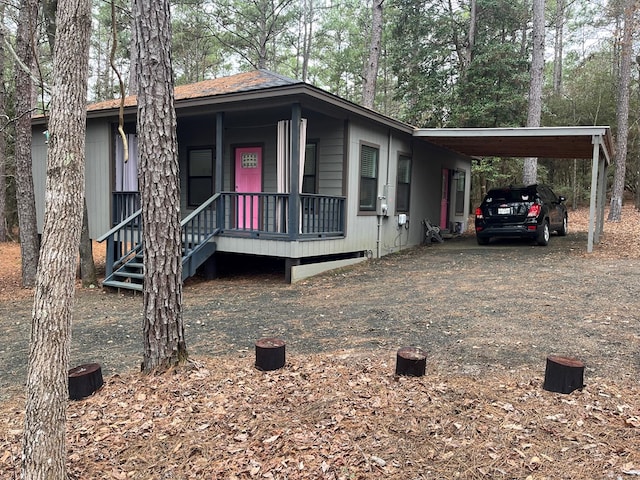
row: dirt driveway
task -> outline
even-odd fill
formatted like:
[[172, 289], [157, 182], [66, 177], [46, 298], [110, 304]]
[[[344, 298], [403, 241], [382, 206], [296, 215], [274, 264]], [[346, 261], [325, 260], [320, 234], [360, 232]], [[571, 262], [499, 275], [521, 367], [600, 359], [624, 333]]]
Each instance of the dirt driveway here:
[[[287, 350], [298, 353], [349, 350], [388, 351], [391, 356], [400, 346], [413, 345], [424, 348], [429, 360], [452, 372], [477, 374], [529, 365], [543, 369], [546, 356], [553, 353], [576, 356], [587, 362], [586, 383], [590, 377], [617, 378], [636, 377], [640, 368], [640, 337], [638, 333], [640, 258], [608, 258], [585, 253], [586, 233], [580, 232], [552, 238], [548, 248], [512, 241], [479, 247], [472, 236], [412, 249], [342, 271], [331, 272], [294, 285], [285, 284], [281, 272], [264, 272], [258, 275], [240, 275], [212, 281], [191, 281], [185, 285], [184, 306], [187, 343], [191, 357], [216, 356], [252, 357], [254, 341], [263, 336], [280, 336], [287, 340]], [[106, 375], [137, 368], [141, 359], [141, 297], [96, 290], [79, 290], [74, 321], [72, 364], [100, 362]], [[17, 299], [0, 302], [0, 327], [4, 335], [0, 348], [0, 402], [23, 383], [26, 373], [31, 299]]]

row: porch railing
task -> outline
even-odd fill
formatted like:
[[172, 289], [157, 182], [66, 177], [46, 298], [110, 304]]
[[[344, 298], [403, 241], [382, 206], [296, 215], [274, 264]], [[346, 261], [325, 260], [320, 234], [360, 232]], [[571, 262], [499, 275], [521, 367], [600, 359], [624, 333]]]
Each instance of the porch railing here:
[[217, 205], [220, 198], [220, 194], [216, 194], [210, 198], [181, 221], [182, 242], [185, 253], [191, 252], [207, 241], [219, 231], [217, 216]]
[[107, 240], [105, 270], [105, 278], [107, 278], [115, 271], [131, 260], [142, 251], [142, 210], [138, 209], [106, 233], [96, 240], [100, 242]]
[[296, 235], [289, 231], [288, 224], [288, 216], [290, 201], [290, 196], [286, 193], [254, 193], [222, 192], [220, 204], [221, 230], [225, 233], [278, 238], [310, 238], [344, 236], [345, 232], [345, 197], [310, 194], [300, 194], [300, 230]]
[[121, 191], [112, 193], [112, 225], [116, 226], [135, 212], [141, 208], [140, 199], [140, 195], [138, 191]]
[[311, 194], [301, 194], [301, 234], [305, 236], [310, 236], [314, 237], [321, 236], [343, 236], [345, 233], [345, 197], [341, 197]]
[[215, 194], [202, 204], [194, 211], [181, 221], [181, 229], [183, 253], [183, 269], [182, 274], [183, 280], [195, 275], [197, 268], [205, 262], [215, 251], [216, 247], [215, 243], [209, 241], [219, 232], [217, 213], [220, 194]]

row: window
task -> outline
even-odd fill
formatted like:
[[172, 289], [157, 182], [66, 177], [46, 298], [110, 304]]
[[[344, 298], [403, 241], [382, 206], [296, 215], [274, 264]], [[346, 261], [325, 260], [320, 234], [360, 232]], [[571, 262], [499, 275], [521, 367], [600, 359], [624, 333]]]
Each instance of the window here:
[[306, 193], [313, 194], [317, 193], [317, 143], [307, 143], [306, 147], [304, 169], [302, 183], [302, 193]]
[[199, 206], [213, 195], [213, 148], [200, 148], [196, 149], [190, 149], [188, 153], [188, 178], [187, 182], [188, 202], [188, 206]]
[[465, 171], [456, 171], [454, 175], [455, 185], [455, 215], [464, 215], [464, 202], [465, 188], [466, 176]]
[[404, 155], [400, 155], [398, 159], [397, 185], [396, 194], [396, 211], [400, 213], [405, 213], [409, 212], [410, 189], [411, 175], [411, 157]]
[[360, 211], [375, 211], [377, 195], [377, 185], [378, 165], [379, 149], [365, 144], [361, 145], [360, 160]]

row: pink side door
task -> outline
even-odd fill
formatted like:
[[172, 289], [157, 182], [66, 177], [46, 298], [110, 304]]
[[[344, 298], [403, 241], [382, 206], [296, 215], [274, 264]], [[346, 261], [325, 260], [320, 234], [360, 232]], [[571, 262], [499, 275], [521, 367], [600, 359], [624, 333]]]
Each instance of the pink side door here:
[[448, 229], [448, 215], [449, 193], [449, 169], [442, 169], [442, 194], [441, 198], [440, 219], [440, 223], [439, 225], [441, 229]]
[[[242, 147], [235, 150], [235, 191], [237, 192], [254, 194], [262, 191], [262, 147]], [[259, 203], [257, 195], [239, 195], [237, 207], [238, 228], [243, 229], [258, 229], [258, 225], [259, 213], [258, 209]]]

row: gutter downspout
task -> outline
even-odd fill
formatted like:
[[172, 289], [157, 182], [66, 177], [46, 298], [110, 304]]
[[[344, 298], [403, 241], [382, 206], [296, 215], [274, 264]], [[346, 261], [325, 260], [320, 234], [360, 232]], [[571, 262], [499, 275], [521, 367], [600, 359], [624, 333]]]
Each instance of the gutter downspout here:
[[[388, 130], [387, 137], [387, 149], [386, 168], [385, 183], [383, 186], [383, 192], [384, 194], [386, 189], [386, 196], [384, 197], [387, 203], [387, 207], [389, 204], [389, 198], [385, 197], [389, 195], [389, 181], [390, 161], [390, 157], [391, 145], [392, 139], [391, 130]], [[381, 258], [380, 252], [381, 236], [381, 227], [383, 215], [378, 212], [377, 219], [377, 228], [376, 251], [376, 258]], [[388, 215], [388, 209], [387, 211], [387, 217]]]

